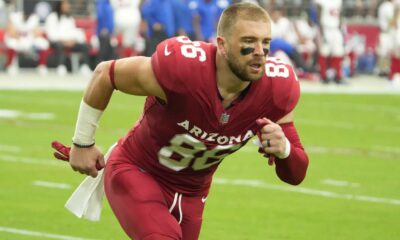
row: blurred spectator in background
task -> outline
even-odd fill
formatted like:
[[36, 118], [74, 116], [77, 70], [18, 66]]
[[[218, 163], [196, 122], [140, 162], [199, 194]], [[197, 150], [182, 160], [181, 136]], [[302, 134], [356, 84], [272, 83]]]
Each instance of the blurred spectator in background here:
[[377, 50], [378, 58], [378, 66], [380, 75], [389, 75], [389, 67], [391, 59], [391, 54], [393, 50], [394, 44], [392, 37], [392, 23], [394, 18], [395, 10], [395, 0], [387, 0], [382, 2], [378, 8], [378, 21], [380, 29], [379, 41]]
[[389, 78], [395, 86], [396, 85], [400, 85], [400, 0], [395, 0], [394, 3], [395, 8], [394, 15], [394, 16], [391, 22], [392, 36], [392, 40], [394, 43], [393, 48], [393, 52], [391, 58], [390, 69]]
[[68, 0], [61, 0], [55, 4], [55, 12], [53, 12], [46, 18], [45, 28], [47, 36], [50, 42], [51, 47], [55, 52], [57, 64], [57, 72], [61, 77], [67, 73], [67, 69], [65, 65], [65, 57], [67, 52], [73, 52], [80, 53], [82, 62], [80, 70], [83, 75], [90, 75], [91, 71], [89, 67], [89, 51], [84, 32], [76, 26], [74, 18], [70, 14], [70, 4]]
[[306, 12], [301, 12], [300, 16], [293, 20], [293, 24], [295, 32], [295, 41], [296, 47], [299, 52], [305, 59], [309, 60], [309, 62], [313, 62], [313, 56], [317, 50], [316, 41], [318, 30], [311, 20]]
[[145, 48], [145, 44], [144, 39], [140, 35], [140, 31], [139, 31], [141, 20], [140, 7], [140, 0], [110, 0], [112, 6], [114, 11], [114, 18], [115, 30], [116, 34], [122, 34], [122, 46], [124, 50], [123, 55], [127, 57], [143, 53]]
[[390, 60], [391, 52], [393, 48], [393, 43], [391, 37], [391, 29], [390, 25], [394, 16], [394, 9], [395, 11], [394, 1], [390, 0], [387, 0], [382, 2], [378, 9], [378, 21], [380, 29], [379, 41], [377, 50], [378, 56], [378, 67], [381, 75], [387, 75], [389, 72], [389, 64]]
[[6, 3], [4, 0], [0, 0], [0, 26], [1, 28], [6, 26], [7, 20], [8, 18]]
[[372, 20], [376, 19], [377, 14], [378, 0], [368, 0], [367, 3], [368, 1], [367, 8], [367, 18]]
[[[319, 26], [320, 30], [319, 37], [319, 63], [321, 79], [326, 83], [333, 79], [337, 83], [343, 83], [343, 72], [342, 66], [344, 54], [344, 41], [341, 29], [341, 16], [342, 0], [329, 0], [331, 1], [315, 0], [318, 5]], [[331, 72], [333, 74], [327, 74]]]
[[98, 62], [109, 60], [115, 58], [115, 50], [111, 43], [112, 38], [114, 33], [114, 16], [112, 7], [109, 0], [97, 0], [96, 5], [96, 13], [97, 19], [96, 34], [99, 41]]
[[40, 74], [47, 74], [46, 59], [46, 51], [49, 47], [49, 42], [44, 36], [44, 32], [41, 31], [39, 24], [39, 17], [35, 14], [31, 14], [30, 16], [26, 16], [23, 12], [14, 12], [10, 14], [4, 38], [5, 45], [7, 49], [7, 54], [6, 69], [9, 74], [14, 75], [18, 73], [19, 66], [17, 57], [17, 54], [28, 54], [36, 56], [37, 53], [39, 56], [38, 63], [39, 61], [38, 69]]
[[215, 37], [216, 29], [216, 25], [223, 10], [230, 5], [230, 0], [192, 0], [190, 6], [193, 12], [194, 29], [196, 34], [196, 40], [200, 41], [213, 42]]
[[171, 0], [144, 0], [141, 9], [143, 19], [146, 23], [147, 27], [146, 40], [146, 48], [144, 56], [151, 56], [155, 50], [157, 45], [162, 41], [168, 38], [176, 35], [176, 27], [174, 13], [173, 5]]
[[[304, 51], [307, 47], [306, 38], [310, 37], [310, 44], [312, 45], [313, 34], [314, 34], [311, 28], [307, 28], [303, 29], [307, 23], [304, 24], [291, 21], [286, 17], [285, 18], [282, 8], [276, 8], [271, 11], [272, 25], [271, 23], [272, 35], [272, 39], [270, 47], [270, 53], [283, 60], [287, 60], [294, 63], [293, 64], [298, 71], [298, 73], [306, 72], [310, 73], [315, 71], [305, 63], [305, 60], [299, 52], [299, 50]], [[309, 50], [315, 50], [315, 46], [314, 49]], [[310, 30], [310, 32], [306, 31]], [[287, 56], [281, 55], [283, 54]]]
[[50, 3], [46, 1], [40, 1], [36, 3], [34, 9], [34, 13], [39, 17], [41, 25], [42, 24], [43, 24], [50, 13], [51, 13], [52, 9]]
[[175, 22], [177, 30], [177, 35], [180, 36], [188, 36], [190, 40], [195, 40], [195, 34], [193, 24], [193, 14], [190, 5], [194, 3], [192, 0], [172, 0], [173, 7], [174, 11]]
[[364, 4], [362, 0], [355, 0], [354, 8], [355, 10], [354, 17], [363, 18], [364, 10], [363, 12]]
[[376, 63], [376, 58], [373, 47], [366, 47], [366, 38], [364, 35], [356, 33], [349, 33], [348, 26], [347, 24], [344, 28], [344, 46], [345, 51], [343, 63], [343, 78], [353, 77], [356, 73], [357, 66], [360, 72], [372, 74]]

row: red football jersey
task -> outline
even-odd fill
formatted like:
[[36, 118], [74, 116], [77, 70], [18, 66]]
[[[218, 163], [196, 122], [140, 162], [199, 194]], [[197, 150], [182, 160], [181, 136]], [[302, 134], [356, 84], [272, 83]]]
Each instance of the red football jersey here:
[[299, 83], [291, 66], [273, 58], [269, 58], [266, 62], [266, 72], [262, 78], [252, 83], [243, 97], [228, 109], [224, 109], [217, 88], [215, 59], [217, 50], [215, 45], [201, 42], [193, 42], [185, 37], [175, 37], [167, 40], [158, 45], [157, 49], [152, 58], [152, 66], [156, 77], [167, 97], [167, 104], [154, 97], [147, 97], [142, 118], [122, 141], [122, 147], [136, 165], [153, 175], [163, 185], [181, 193], [192, 195], [207, 195], [213, 174], [222, 159], [239, 149], [252, 137], [256, 134], [259, 128], [256, 123], [256, 119], [266, 117], [275, 122], [293, 110], [299, 98]]

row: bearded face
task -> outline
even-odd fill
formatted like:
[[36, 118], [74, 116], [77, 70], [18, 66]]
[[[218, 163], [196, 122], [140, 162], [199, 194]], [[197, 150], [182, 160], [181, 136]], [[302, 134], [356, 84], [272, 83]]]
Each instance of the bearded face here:
[[255, 81], [261, 78], [265, 72], [265, 66], [266, 56], [268, 53], [270, 39], [270, 27], [269, 22], [245, 20], [238, 20], [234, 26], [232, 31], [225, 40], [225, 53], [226, 51], [225, 57], [230, 70], [242, 81], [250, 82]]

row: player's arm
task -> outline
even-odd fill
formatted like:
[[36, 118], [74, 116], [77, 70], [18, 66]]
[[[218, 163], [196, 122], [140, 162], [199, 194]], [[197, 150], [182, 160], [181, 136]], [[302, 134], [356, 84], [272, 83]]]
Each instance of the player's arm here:
[[85, 91], [80, 107], [70, 154], [70, 165], [76, 171], [93, 177], [97, 176], [98, 169], [96, 165], [102, 168], [105, 166], [103, 155], [99, 149], [95, 145], [95, 132], [102, 114], [106, 108], [114, 90], [117, 89], [127, 94], [147, 96], [155, 96], [166, 101], [166, 96], [159, 84], [153, 72], [150, 58], [144, 57], [133, 57], [112, 61], [102, 62], [97, 66], [89, 83]]
[[155, 96], [166, 101], [166, 96], [158, 82], [154, 74], [151, 63], [151, 58], [145, 57], [132, 57], [130, 58], [119, 59], [121, 60], [103, 62], [98, 65], [94, 71], [92, 78], [87, 87], [84, 96], [84, 101], [91, 106], [100, 110], [104, 110], [108, 103], [114, 90], [119, 90], [122, 92], [129, 94], [143, 96]]
[[293, 122], [293, 113], [289, 113], [281, 119], [275, 123], [266, 118], [258, 119], [257, 123], [261, 126], [260, 130], [261, 136], [260, 136], [263, 152], [269, 155], [270, 163], [275, 162], [277, 175], [281, 180], [290, 184], [297, 185], [301, 183], [305, 177], [309, 161], [308, 162], [308, 157], [303, 148]]

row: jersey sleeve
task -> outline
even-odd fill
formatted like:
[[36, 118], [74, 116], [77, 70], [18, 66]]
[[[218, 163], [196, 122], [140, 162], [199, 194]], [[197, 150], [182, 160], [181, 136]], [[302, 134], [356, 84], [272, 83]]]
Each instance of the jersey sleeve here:
[[152, 55], [151, 60], [153, 71], [159, 83], [166, 94], [168, 99], [172, 97], [177, 94], [183, 93], [188, 89], [184, 81], [184, 76], [186, 73], [186, 66], [185, 59], [181, 57], [180, 48], [181, 43], [177, 42], [176, 38], [172, 38], [166, 40], [162, 42], [158, 45], [154, 54]]
[[274, 72], [272, 79], [273, 100], [275, 107], [281, 111], [285, 115], [289, 113], [294, 109], [297, 104], [299, 100], [300, 94], [300, 85], [296, 74], [293, 68], [290, 64], [284, 63], [280, 61], [279, 62], [267, 60], [267, 71], [270, 71], [270, 76], [272, 68]]

